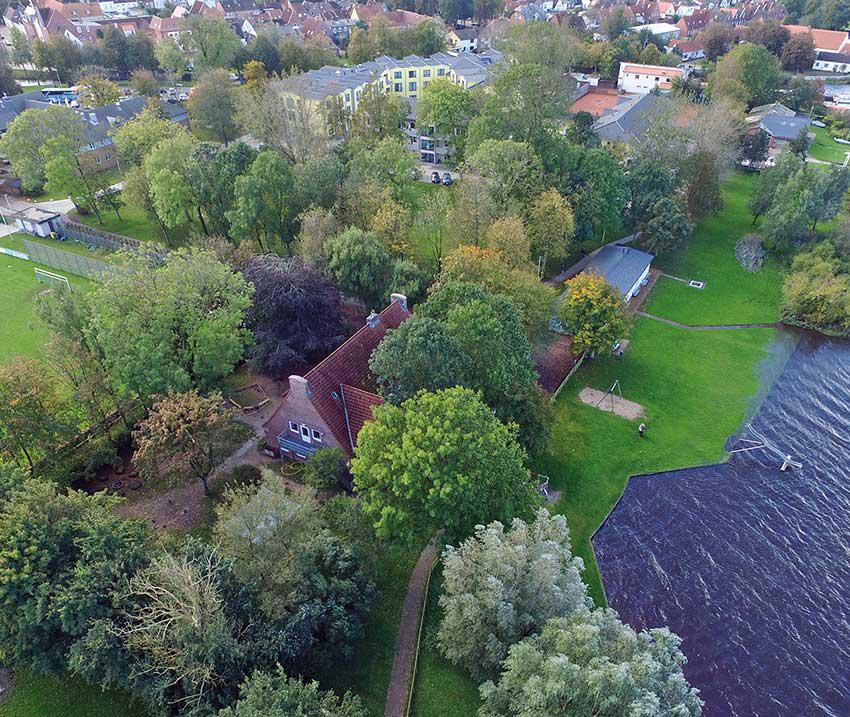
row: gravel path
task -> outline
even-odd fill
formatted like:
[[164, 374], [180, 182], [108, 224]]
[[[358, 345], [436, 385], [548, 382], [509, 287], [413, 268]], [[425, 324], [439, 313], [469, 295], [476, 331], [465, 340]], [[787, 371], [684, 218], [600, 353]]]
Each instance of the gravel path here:
[[688, 330], [706, 330], [710, 331], [723, 330], [769, 328], [782, 328], [784, 324], [778, 323], [759, 323], [739, 324], [717, 325], [690, 325], [684, 324], [641, 311], [637, 315], [680, 328]]
[[414, 659], [418, 644], [418, 638], [426, 590], [431, 569], [438, 553], [435, 545], [432, 541], [422, 552], [415, 566], [410, 579], [400, 622], [392, 671], [387, 693], [385, 717], [406, 717], [408, 699], [412, 685]]

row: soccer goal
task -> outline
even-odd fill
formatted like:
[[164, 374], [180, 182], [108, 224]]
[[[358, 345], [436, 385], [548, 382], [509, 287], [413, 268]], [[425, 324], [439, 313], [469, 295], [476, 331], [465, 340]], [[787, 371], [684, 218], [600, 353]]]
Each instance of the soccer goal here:
[[37, 282], [53, 285], [59, 285], [65, 287], [69, 291], [71, 291], [71, 285], [67, 277], [62, 275], [39, 268], [34, 269]]

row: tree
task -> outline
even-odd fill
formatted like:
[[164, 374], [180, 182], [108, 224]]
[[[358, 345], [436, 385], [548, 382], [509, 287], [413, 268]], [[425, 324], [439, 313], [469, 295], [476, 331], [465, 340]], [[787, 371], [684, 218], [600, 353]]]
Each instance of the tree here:
[[447, 23], [454, 23], [458, 20], [471, 18], [474, 11], [473, 0], [439, 0], [439, 16]]
[[744, 43], [733, 48], [717, 64], [709, 79], [709, 87], [712, 97], [723, 96], [741, 100], [752, 106], [766, 104], [775, 100], [782, 80], [781, 68], [778, 59], [762, 46], [750, 43]]
[[213, 470], [224, 457], [222, 450], [232, 417], [229, 411], [222, 408], [223, 400], [221, 394], [215, 393], [205, 397], [192, 390], [182, 394], [171, 393], [154, 404], [149, 414], [138, 426], [133, 436], [136, 447], [133, 459], [143, 474], [150, 478], [158, 478], [162, 465], [173, 464], [188, 466], [193, 478], [200, 480], [203, 485], [205, 493], [209, 495], [208, 479]]
[[80, 101], [84, 107], [102, 107], [117, 102], [121, 95], [120, 89], [117, 84], [102, 76], [95, 74], [91, 74], [78, 79], [78, 86], [80, 89]]
[[765, 160], [768, 150], [770, 137], [765, 131], [759, 128], [755, 131], [746, 133], [742, 137], [741, 143], [742, 157], [752, 162], [760, 162]]
[[323, 447], [316, 451], [304, 467], [303, 478], [305, 484], [317, 490], [328, 489], [334, 489], [345, 486], [343, 482], [349, 475], [348, 466], [348, 458], [344, 451], [337, 447]]
[[91, 156], [80, 154], [62, 138], [56, 137], [48, 140], [44, 146], [44, 155], [51, 157], [46, 163], [44, 169], [46, 180], [45, 188], [50, 192], [70, 197], [76, 207], [95, 214], [99, 223], [103, 223], [100, 208], [100, 204], [109, 204], [114, 210], [121, 221], [120, 206], [110, 189], [111, 181], [102, 173], [101, 168]]
[[375, 303], [385, 295], [391, 259], [389, 254], [380, 241], [371, 233], [353, 227], [325, 243], [326, 273], [332, 281], [345, 291], [361, 298], [368, 303]]
[[46, 42], [36, 39], [33, 43], [33, 62], [37, 67], [47, 70], [54, 70], [60, 82], [65, 83], [70, 82], [73, 76], [80, 67], [81, 63], [81, 54], [78, 44], [61, 34], [51, 34]]
[[32, 66], [33, 62], [33, 50], [32, 45], [24, 33], [16, 27], [10, 28], [10, 38], [12, 45], [11, 58], [12, 64], [25, 67], [28, 65]]
[[397, 405], [411, 398], [421, 389], [435, 391], [467, 383], [472, 375], [472, 361], [453, 337], [446, 323], [424, 316], [415, 316], [404, 322], [399, 328], [389, 331], [370, 359], [370, 368], [377, 378], [382, 397]]
[[677, 246], [692, 231], [692, 226], [680, 202], [673, 198], [663, 197], [657, 201], [649, 211], [649, 214], [642, 228], [641, 238], [648, 250], [657, 253], [666, 252]]
[[347, 55], [350, 61], [355, 64], [359, 64], [374, 59], [377, 55], [368, 33], [367, 30], [361, 27], [354, 27], [351, 32], [347, 50]]
[[240, 269], [243, 275], [254, 287], [253, 303], [247, 314], [247, 323], [254, 336], [254, 344], [249, 354], [252, 365], [257, 370], [276, 376], [284, 375], [294, 367], [311, 362], [326, 355], [345, 339], [339, 292], [313, 268], [296, 259], [285, 259], [272, 254], [264, 254], [250, 258]]
[[734, 33], [731, 27], [725, 23], [713, 22], [708, 24], [703, 32], [698, 36], [704, 47], [706, 56], [709, 61], [716, 61], [728, 52], [731, 47], [734, 40]]
[[235, 704], [219, 712], [217, 717], [290, 717], [294, 715], [301, 717], [368, 717], [358, 697], [347, 691], [340, 699], [331, 691], [321, 692], [318, 682], [304, 683], [288, 676], [279, 667], [277, 673], [255, 672], [241, 684], [239, 698]]
[[522, 219], [515, 216], [507, 216], [496, 220], [486, 231], [486, 248], [499, 253], [502, 259], [508, 266], [518, 268], [527, 268], [531, 258], [531, 242]]
[[410, 252], [410, 244], [408, 240], [408, 233], [412, 223], [410, 210], [387, 193], [386, 197], [378, 204], [378, 208], [372, 216], [369, 225], [369, 229], [383, 244], [388, 251], [394, 256], [402, 257]]
[[606, 355], [611, 351], [614, 344], [624, 336], [628, 328], [624, 299], [616, 289], [605, 281], [604, 277], [593, 273], [583, 272], [566, 283], [566, 296], [559, 309], [559, 316], [572, 333], [574, 351], [581, 352], [599, 353]]
[[124, 580], [146, 564], [148, 535], [141, 522], [122, 519], [112, 512], [119, 500], [102, 492], [90, 496], [80, 491], [64, 490], [48, 481], [28, 480], [0, 505], [0, 599], [4, 607], [0, 614], [0, 646], [7, 664], [43, 672], [61, 673], [67, 666], [68, 653], [74, 643], [85, 635], [91, 622], [108, 617], [116, 609], [117, 595]]
[[123, 163], [131, 165], [140, 166], [147, 155], [162, 141], [175, 135], [175, 124], [161, 116], [158, 106], [153, 103], [149, 103], [142, 112], [117, 128], [113, 136], [113, 140]]
[[[197, 204], [199, 218], [206, 234], [218, 235], [231, 238], [231, 229], [228, 217], [234, 206], [234, 188], [240, 178], [248, 172], [257, 155], [256, 151], [242, 141], [225, 148], [210, 142], [202, 142], [193, 146], [187, 169], [187, 176], [192, 195]], [[264, 216], [264, 220], [274, 223], [275, 211]], [[262, 191], [269, 189], [268, 180], [264, 177]], [[281, 208], [276, 208], [276, 213], [286, 212]], [[258, 205], [257, 209], [270, 209]], [[270, 185], [276, 185], [276, 181], [272, 180]], [[286, 175], [280, 179], [285, 183]]]
[[188, 56], [172, 37], [165, 37], [156, 44], [154, 52], [156, 60], [163, 69], [178, 77], [182, 77], [187, 71], [188, 65]]
[[257, 584], [261, 610], [272, 620], [291, 620], [291, 629], [302, 631], [305, 651], [298, 669], [322, 666], [352, 656], [354, 642], [362, 637], [364, 622], [376, 594], [374, 586], [362, 573], [356, 555], [324, 529], [318, 503], [310, 491], [290, 492], [278, 477], [268, 470], [260, 486], [250, 486], [228, 491], [217, 513], [215, 532], [225, 554], [232, 556], [238, 573], [251, 583]]
[[72, 428], [68, 420], [69, 405], [62, 398], [55, 381], [38, 363], [19, 356], [14, 362], [0, 365], [0, 457], [19, 463], [23, 457], [31, 470], [36, 461], [44, 457], [61, 442], [72, 435]]
[[335, 205], [339, 196], [345, 172], [345, 167], [335, 153], [320, 153], [307, 158], [293, 166], [294, 187], [292, 203], [294, 213], [299, 213], [306, 210], [312, 206], [330, 209]]
[[816, 330], [829, 335], [847, 337], [850, 333], [850, 276], [846, 254], [842, 256], [838, 249], [838, 236], [831, 241], [824, 241], [807, 248], [797, 254], [784, 281], [783, 288], [782, 320], [793, 325]]
[[[486, 231], [499, 214], [496, 204], [487, 188], [488, 180], [473, 174], [465, 174], [455, 188], [454, 204], [450, 207], [447, 224], [459, 245], [468, 244], [479, 246], [483, 244]], [[442, 257], [444, 235], [438, 234], [439, 246], [435, 246], [435, 261]]]
[[550, 317], [550, 306], [555, 297], [552, 289], [539, 281], [532, 272], [519, 268], [513, 268], [506, 264], [497, 252], [463, 245], [447, 256], [444, 261], [437, 285], [459, 281], [477, 284], [489, 292], [510, 298], [522, 318], [524, 324], [529, 332], [533, 333], [547, 324]]
[[0, 141], [0, 150], [9, 160], [16, 176], [20, 177], [25, 191], [35, 193], [41, 191], [46, 180], [45, 166], [49, 158], [46, 153], [46, 144], [51, 138], [59, 141], [71, 151], [76, 153], [82, 145], [85, 132], [85, 124], [77, 113], [70, 107], [52, 105], [43, 109], [28, 109], [21, 113], [9, 124], [6, 132]]
[[573, 211], [568, 202], [556, 189], [548, 189], [537, 196], [531, 203], [529, 207], [529, 234], [533, 251], [542, 258], [542, 263], [544, 267], [548, 255], [560, 258], [566, 255], [569, 250], [569, 244], [575, 232], [575, 223]]
[[415, 180], [414, 176], [420, 164], [414, 154], [407, 150], [402, 141], [391, 136], [381, 140], [371, 147], [358, 143], [352, 148], [351, 174], [355, 181], [361, 181], [391, 188], [396, 199], [403, 200], [407, 189]]
[[138, 69], [132, 72], [130, 79], [130, 86], [138, 94], [154, 98], [158, 97], [159, 93], [159, 84], [151, 71], [146, 69]]
[[809, 145], [808, 129], [805, 127], [800, 130], [797, 136], [788, 143], [788, 148], [790, 152], [804, 159], [808, 153]]
[[358, 435], [357, 456], [352, 463], [355, 485], [366, 513], [372, 520], [379, 538], [400, 538], [412, 543], [430, 538], [439, 530], [444, 530], [447, 541], [469, 535], [477, 523], [498, 519], [505, 521], [529, 515], [539, 500], [533, 481], [524, 465], [524, 453], [516, 441], [515, 428], [502, 424], [470, 389], [457, 387], [432, 393], [422, 393], [398, 407], [386, 404], [375, 410], [375, 420], [365, 424]]
[[628, 19], [623, 6], [614, 6], [605, 18], [601, 28], [603, 33], [609, 41], [613, 41], [626, 33], [633, 24], [633, 20]]
[[523, 205], [539, 190], [542, 179], [542, 168], [539, 158], [532, 147], [528, 144], [511, 140], [488, 140], [482, 142], [475, 151], [467, 160], [467, 169], [488, 179], [486, 186], [494, 201], [499, 206], [505, 208], [516, 203]]
[[417, 121], [420, 127], [426, 128], [433, 126], [435, 135], [444, 138], [455, 160], [460, 161], [463, 155], [468, 127], [477, 112], [476, 105], [472, 93], [467, 89], [455, 84], [446, 78], [438, 78], [430, 83], [423, 91], [417, 109]]
[[696, 689], [689, 686], [683, 674], [686, 658], [679, 649], [680, 639], [665, 628], [638, 633], [620, 621], [612, 609], [598, 609], [591, 612], [577, 611], [568, 617], [549, 620], [540, 635], [527, 638], [512, 648], [497, 683], [488, 682], [480, 687], [483, 704], [479, 713], [483, 717], [507, 717], [520, 714], [534, 714], [540, 717], [558, 717], [564, 714], [564, 705], [569, 705], [570, 714], [583, 715], [597, 714], [600, 708], [613, 715], [635, 714], [646, 708], [655, 713], [696, 717], [701, 714], [702, 704]]
[[792, 36], [789, 30], [776, 20], [768, 19], [761, 19], [748, 24], [746, 32], [746, 38], [748, 42], [755, 43], [764, 46], [773, 54], [777, 57], [781, 57], [783, 53], [783, 49]]
[[529, 635], [537, 634], [549, 619], [567, 616], [577, 610], [589, 608], [593, 606], [581, 576], [584, 568], [581, 558], [572, 557], [569, 530], [562, 515], [550, 516], [546, 508], [539, 508], [533, 522], [528, 523], [516, 518], [507, 529], [499, 522], [476, 526], [475, 534], [456, 547], [448, 546], [443, 553], [443, 590], [439, 602], [443, 615], [437, 636], [438, 645], [442, 654], [454, 664], [462, 666], [479, 683], [497, 675], [510, 647]]
[[659, 162], [650, 157], [640, 156], [630, 167], [627, 179], [631, 217], [633, 226], [638, 226], [644, 223], [650, 217], [650, 211], [659, 200], [669, 196], [673, 191], [677, 183], [676, 174]]
[[802, 168], [803, 162], [797, 155], [791, 152], [782, 152], [774, 166], [766, 168], [757, 175], [749, 202], [749, 209], [753, 216], [753, 224], [769, 210], [772, 205], [778, 188], [787, 181], [789, 177]]
[[797, 73], [809, 72], [814, 64], [816, 57], [814, 42], [811, 34], [794, 34], [784, 46], [781, 55], [781, 59], [782, 67], [786, 70]]
[[306, 264], [318, 267], [322, 266], [324, 262], [324, 246], [327, 240], [335, 236], [338, 232], [338, 225], [332, 210], [328, 210], [317, 207], [312, 207], [298, 217], [300, 228], [294, 248], [294, 254]]
[[351, 133], [352, 137], [361, 141], [368, 147], [372, 147], [383, 139], [389, 138], [402, 139], [401, 124], [407, 116], [408, 112], [407, 102], [403, 98], [387, 93], [372, 85], [368, 85], [363, 91], [356, 109], [351, 118]]
[[240, 41], [228, 22], [222, 18], [213, 17], [202, 15], [189, 15], [183, 21], [183, 34], [180, 41], [184, 43], [184, 50], [192, 54], [192, 59], [195, 71], [200, 74], [207, 71], [221, 68], [225, 69], [230, 67], [240, 46]]
[[817, 200], [814, 196], [816, 181], [805, 168], [800, 168], [777, 187], [769, 208], [765, 213], [760, 232], [767, 248], [777, 251], [790, 251], [795, 245], [804, 243], [810, 239], [810, 220], [808, 209], [816, 204]]
[[288, 202], [293, 190], [293, 179], [290, 164], [282, 155], [270, 150], [264, 150], [257, 155], [247, 173], [237, 178], [234, 189], [234, 206], [226, 214], [231, 226], [231, 231], [236, 238], [256, 239], [261, 250], [270, 249], [274, 243], [279, 242], [288, 249], [294, 240], [289, 231]]
[[236, 102], [229, 74], [226, 70], [218, 69], [204, 74], [194, 88], [188, 103], [189, 116], [194, 128], [227, 145], [232, 140], [237, 136], [238, 130], [235, 118], [236, 114]]
[[687, 175], [686, 198], [689, 214], [697, 219], [712, 213], [718, 212], [723, 207], [723, 196], [721, 186], [721, 170], [716, 159], [710, 152], [697, 150], [693, 152], [688, 158], [686, 169]]
[[112, 383], [121, 395], [136, 395], [144, 401], [150, 396], [167, 394], [170, 389], [180, 394], [194, 387], [206, 390], [213, 388], [228, 374], [242, 357], [250, 335], [244, 323], [253, 290], [245, 279], [222, 263], [209, 250], [194, 248], [170, 252], [161, 263], [147, 256], [135, 256], [120, 270], [111, 273], [92, 293], [91, 333], [101, 348]]

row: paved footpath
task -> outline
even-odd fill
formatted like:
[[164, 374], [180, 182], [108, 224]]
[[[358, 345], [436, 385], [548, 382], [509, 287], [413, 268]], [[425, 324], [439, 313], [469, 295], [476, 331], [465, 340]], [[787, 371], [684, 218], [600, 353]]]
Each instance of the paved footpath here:
[[435, 544], [431, 541], [422, 552], [411, 575], [401, 617], [392, 672], [388, 688], [385, 711], [385, 717], [406, 717], [409, 694], [412, 688], [413, 664], [416, 653], [426, 588], [432, 566], [438, 554]]
[[641, 311], [637, 315], [680, 328], [691, 330], [704, 331], [733, 330], [738, 329], [783, 328], [784, 325], [780, 323], [758, 323], [740, 324], [718, 325], [688, 325]]

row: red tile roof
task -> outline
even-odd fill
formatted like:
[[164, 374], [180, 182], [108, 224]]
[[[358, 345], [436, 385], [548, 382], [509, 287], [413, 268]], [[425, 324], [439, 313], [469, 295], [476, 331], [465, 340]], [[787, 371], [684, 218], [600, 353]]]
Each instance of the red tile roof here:
[[[364, 421], [371, 418], [371, 406], [381, 404], [380, 397], [367, 391], [375, 380], [368, 366], [371, 355], [389, 329], [397, 328], [409, 315], [405, 301], [395, 300], [380, 313], [373, 325], [366, 324], [334, 351], [305, 375], [312, 405], [330, 430], [339, 445], [352, 454], [357, 434]], [[287, 395], [283, 401], [264, 427], [268, 437], [276, 437], [287, 425]], [[351, 408], [357, 415], [357, 429], [352, 424], [350, 433], [343, 400], [343, 385], [346, 399], [351, 396], [353, 404]]]
[[345, 413], [347, 417], [350, 431], [350, 444], [356, 445], [357, 436], [365, 423], [374, 419], [373, 408], [383, 404], [383, 399], [378, 395], [347, 385], [342, 385], [342, 392]]

